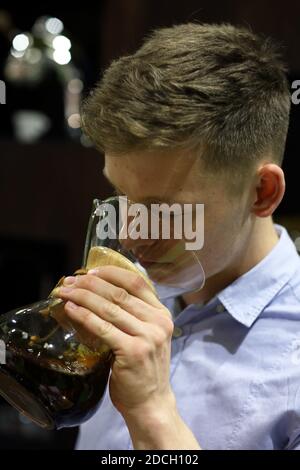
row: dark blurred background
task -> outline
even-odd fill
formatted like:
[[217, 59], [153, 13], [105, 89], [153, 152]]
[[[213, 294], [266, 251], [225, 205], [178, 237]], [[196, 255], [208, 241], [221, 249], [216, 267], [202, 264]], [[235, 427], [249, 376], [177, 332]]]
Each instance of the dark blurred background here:
[[[6, 104], [0, 107], [0, 278], [1, 287], [0, 313], [45, 297], [61, 275], [71, 272], [80, 266], [86, 229], [93, 197], [105, 198], [112, 192], [102, 176], [103, 157], [94, 150], [90, 143], [81, 133], [78, 123], [79, 102], [101, 76], [102, 72], [111, 61], [121, 55], [135, 50], [140, 44], [145, 34], [156, 27], [191, 21], [219, 22], [223, 21], [250, 26], [254, 31], [270, 35], [283, 44], [284, 57], [288, 65], [290, 83], [300, 78], [300, 1], [288, 0], [281, 3], [265, 0], [240, 1], [236, 0], [101, 0], [97, 2], [84, 2], [81, 6], [45, 1], [38, 5], [0, 0], [0, 79], [6, 82]], [[54, 432], [42, 431], [0, 400], [0, 448], [73, 448], [77, 430], [71, 429]], [[300, 105], [292, 105], [291, 119], [284, 166], [287, 182], [286, 196], [274, 218], [286, 226], [299, 246], [300, 224], [298, 194], [300, 179], [298, 160], [299, 146], [297, 138], [300, 119]]]

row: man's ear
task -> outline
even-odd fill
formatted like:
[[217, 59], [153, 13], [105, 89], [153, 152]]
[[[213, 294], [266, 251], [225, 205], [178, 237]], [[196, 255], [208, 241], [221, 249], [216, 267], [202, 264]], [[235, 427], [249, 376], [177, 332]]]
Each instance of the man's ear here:
[[283, 197], [285, 190], [285, 183], [284, 172], [278, 165], [271, 163], [267, 163], [258, 168], [257, 175], [257, 181], [255, 189], [255, 201], [252, 207], [252, 212], [259, 217], [266, 217], [272, 215], [273, 213], [280, 203]]

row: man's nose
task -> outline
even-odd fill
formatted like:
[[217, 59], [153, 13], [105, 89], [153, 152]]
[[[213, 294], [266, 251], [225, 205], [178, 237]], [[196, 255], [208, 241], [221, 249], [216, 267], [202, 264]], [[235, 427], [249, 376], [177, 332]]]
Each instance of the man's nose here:
[[129, 251], [132, 251], [135, 255], [138, 251], [139, 252], [146, 250], [156, 242], [156, 240], [137, 238], [139, 239], [135, 240], [129, 237], [126, 238], [120, 238], [119, 240], [122, 247]]
[[[157, 243], [157, 239], [151, 239], [151, 233], [150, 229], [151, 224], [149, 218], [149, 212], [147, 215], [148, 217], [146, 221], [144, 221], [148, 230], [146, 232], [142, 230], [139, 237], [135, 237], [136, 233], [135, 217], [130, 215], [126, 217], [126, 225], [125, 223], [121, 226], [119, 234], [119, 239], [120, 243], [125, 249], [129, 250], [135, 255], [142, 252], [144, 253], [148, 251], [149, 247]], [[140, 220], [136, 227], [140, 227]]]

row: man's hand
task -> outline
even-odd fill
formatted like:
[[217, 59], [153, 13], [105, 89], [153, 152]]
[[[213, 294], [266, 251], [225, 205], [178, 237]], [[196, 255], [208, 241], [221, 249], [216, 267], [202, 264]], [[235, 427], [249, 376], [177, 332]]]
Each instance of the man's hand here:
[[[141, 276], [116, 266], [103, 266], [84, 275], [65, 279], [64, 286], [58, 289], [56, 295], [66, 301], [65, 310], [67, 316], [82, 337], [85, 332], [100, 339], [109, 346], [114, 355], [109, 386], [111, 401], [125, 419], [135, 447], [147, 449], [188, 448], [192, 449], [199, 448], [194, 437], [184, 424], [177, 411], [175, 398], [171, 388], [169, 377], [170, 373], [171, 341], [174, 326], [171, 314], [158, 299]], [[177, 447], [176, 442], [182, 426], [185, 435], [192, 436], [192, 441], [188, 439], [187, 447]], [[172, 431], [177, 438], [169, 444], [165, 436], [172, 438]], [[152, 437], [150, 430], [154, 425], [155, 429]]]
[[[170, 313], [160, 302], [141, 277], [121, 268], [110, 266], [106, 266], [98, 269], [91, 274], [66, 279], [64, 285], [68, 289], [60, 288], [58, 294], [62, 299], [66, 300], [65, 311], [75, 328], [79, 328], [82, 336], [84, 331], [101, 339], [110, 347], [114, 354], [110, 384], [110, 393], [113, 404], [121, 412], [130, 412], [136, 408], [167, 399], [171, 394], [169, 379], [171, 338], [173, 330], [173, 321]], [[75, 282], [70, 285], [70, 280]]]

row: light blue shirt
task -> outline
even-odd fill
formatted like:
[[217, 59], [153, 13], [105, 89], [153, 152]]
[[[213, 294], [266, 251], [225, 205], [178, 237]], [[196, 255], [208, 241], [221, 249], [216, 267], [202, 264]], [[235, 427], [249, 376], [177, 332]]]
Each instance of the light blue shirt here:
[[[284, 228], [277, 225], [276, 229], [280, 235], [280, 239], [270, 253], [257, 265], [219, 293], [208, 303], [203, 306], [192, 304], [175, 316], [176, 302], [172, 301], [168, 306], [174, 314], [175, 329], [172, 343], [171, 382], [181, 416], [192, 431], [203, 449], [300, 449], [300, 259], [292, 241]], [[123, 418], [113, 406], [107, 390], [102, 403], [97, 413], [81, 427], [77, 445], [78, 449], [124, 450], [132, 448], [130, 437]]]

